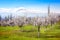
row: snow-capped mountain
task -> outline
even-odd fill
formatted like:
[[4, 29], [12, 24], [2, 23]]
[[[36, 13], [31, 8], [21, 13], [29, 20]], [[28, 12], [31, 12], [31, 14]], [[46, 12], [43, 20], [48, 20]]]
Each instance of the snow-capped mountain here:
[[[29, 9], [22, 7], [18, 7], [20, 8], [0, 8], [0, 15], [7, 16], [5, 15], [10, 15], [11, 14], [15, 16], [47, 16], [48, 15], [47, 11], [48, 12], [47, 10], [46, 12], [40, 9]], [[52, 13], [51, 12], [51, 14], [52, 14]], [[56, 13], [55, 12], [55, 14], [56, 14]], [[57, 12], [57, 14], [58, 14], [58, 13]], [[59, 12], [59, 14], [60, 14], [60, 13]]]

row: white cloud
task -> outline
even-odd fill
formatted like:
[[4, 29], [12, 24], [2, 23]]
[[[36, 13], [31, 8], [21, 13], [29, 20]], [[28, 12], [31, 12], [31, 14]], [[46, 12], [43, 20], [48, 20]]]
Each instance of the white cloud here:
[[9, 12], [11, 9], [4, 8], [0, 8], [0, 12]]
[[[7, 13], [7, 14], [11, 13], [17, 15], [15, 14], [26, 13], [47, 13], [47, 8], [38, 8], [40, 9], [32, 8], [28, 8], [20, 7], [18, 8], [0, 8], [0, 13], [4, 13], [2, 14]], [[60, 10], [56, 9], [58, 10], [53, 10], [51, 7], [51, 12], [55, 12], [53, 11], [58, 12], [60, 13]]]
[[29, 13], [27, 12], [36, 13], [41, 13], [48, 12], [46, 10], [42, 9], [31, 9], [33, 8], [29, 9], [22, 7], [18, 7], [20, 8], [0, 8], [0, 12], [4, 12], [2, 13], [6, 12], [11, 13], [22, 12], [26, 12]]

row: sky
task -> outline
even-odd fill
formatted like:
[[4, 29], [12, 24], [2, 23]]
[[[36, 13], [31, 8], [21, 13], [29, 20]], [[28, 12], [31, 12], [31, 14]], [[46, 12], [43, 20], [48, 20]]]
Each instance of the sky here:
[[[28, 15], [30, 16], [35, 16], [41, 14], [40, 16], [42, 15], [43, 16], [48, 14], [45, 14], [46, 13], [49, 12], [47, 11], [48, 5], [50, 5], [50, 11], [51, 13], [60, 13], [60, 0], [0, 0], [0, 15], [3, 15], [4, 16], [4, 15], [7, 15], [12, 13], [13, 15], [24, 15], [24, 14], [29, 13]], [[37, 13], [37, 14], [36, 14]], [[39, 13], [39, 14], [38, 14]], [[41, 14], [42, 13], [42, 14]], [[44, 14], [43, 13], [44, 13]]]

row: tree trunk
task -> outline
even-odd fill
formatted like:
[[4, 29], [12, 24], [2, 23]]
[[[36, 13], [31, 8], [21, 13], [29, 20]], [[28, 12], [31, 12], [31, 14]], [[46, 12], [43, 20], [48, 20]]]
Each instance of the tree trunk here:
[[40, 36], [40, 26], [38, 26], [38, 39]]

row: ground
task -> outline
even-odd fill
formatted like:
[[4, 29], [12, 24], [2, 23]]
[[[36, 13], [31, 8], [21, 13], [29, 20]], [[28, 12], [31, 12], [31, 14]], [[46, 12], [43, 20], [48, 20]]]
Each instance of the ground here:
[[38, 35], [37, 26], [27, 25], [24, 26], [20, 28], [21, 27], [15, 26], [14, 27], [10, 26], [4, 27], [0, 27], [0, 40], [60, 40], [60, 25], [56, 24], [55, 24], [52, 26], [48, 25], [47, 28], [45, 26], [41, 26], [40, 31], [40, 37], [38, 39]]

